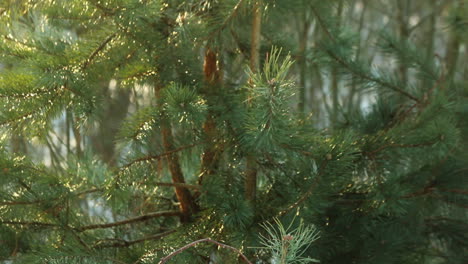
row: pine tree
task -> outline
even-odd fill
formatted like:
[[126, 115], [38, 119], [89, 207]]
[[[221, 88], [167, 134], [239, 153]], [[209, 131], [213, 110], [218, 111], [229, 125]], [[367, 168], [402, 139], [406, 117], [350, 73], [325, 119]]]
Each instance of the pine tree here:
[[[375, 43], [365, 41], [361, 31], [372, 1], [258, 0], [60, 0], [32, 1], [2, 1], [0, 7], [0, 130], [0, 260], [15, 263], [157, 263], [171, 257], [168, 263], [254, 263], [396, 263], [465, 263], [468, 258], [467, 192], [468, 141], [466, 64], [461, 61], [466, 43], [467, 7], [462, 0], [450, 4], [444, 17], [449, 39], [445, 59], [435, 54], [436, 3], [418, 5], [398, 0], [396, 31], [381, 29], [372, 33]], [[426, 46], [411, 38], [410, 9], [423, 8], [430, 11], [431, 45]], [[364, 6], [357, 30], [346, 23], [357, 6]], [[370, 50], [378, 55], [382, 62], [371, 65]], [[323, 83], [329, 83], [330, 100], [324, 96]], [[314, 40], [308, 37], [313, 26]], [[362, 107], [365, 97], [370, 107]]]

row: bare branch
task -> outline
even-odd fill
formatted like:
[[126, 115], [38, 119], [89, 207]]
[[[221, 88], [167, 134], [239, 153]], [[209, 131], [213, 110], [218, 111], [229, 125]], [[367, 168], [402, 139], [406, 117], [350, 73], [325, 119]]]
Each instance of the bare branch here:
[[153, 184], [157, 186], [179, 187], [183, 187], [189, 189], [193, 189], [198, 190], [202, 187], [200, 185], [196, 185], [183, 183], [171, 183], [161, 182], [157, 182]]
[[[150, 240], [154, 240], [162, 238], [166, 236], [175, 232], [177, 230], [170, 230], [165, 232], [154, 235], [148, 236], [135, 240], [130, 241], [118, 239], [115, 243], [109, 244], [97, 244], [92, 248], [100, 248], [119, 247], [128, 247], [138, 243], [144, 242]], [[117, 239], [112, 239], [115, 240]]]
[[246, 256], [241, 253], [241, 251], [236, 248], [219, 242], [211, 239], [212, 238], [205, 238], [190, 243], [178, 249], [160, 260], [159, 264], [163, 264], [176, 255], [181, 253], [185, 250], [198, 244], [204, 242], [209, 242], [217, 245], [220, 247], [226, 248], [236, 252], [246, 263], [251, 264], [253, 263], [249, 261]]
[[157, 212], [148, 214], [125, 220], [112, 223], [90, 225], [77, 228], [76, 229], [80, 232], [93, 229], [109, 228], [122, 225], [135, 223], [136, 222], [146, 221], [154, 218], [168, 216], [179, 216], [182, 214], [178, 211], [164, 211], [160, 212]]

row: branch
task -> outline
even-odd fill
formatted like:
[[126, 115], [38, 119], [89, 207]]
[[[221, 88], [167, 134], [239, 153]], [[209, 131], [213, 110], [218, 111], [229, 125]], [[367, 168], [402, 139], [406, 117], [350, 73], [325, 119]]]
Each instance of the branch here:
[[12, 225], [32, 226], [43, 227], [59, 227], [59, 225], [50, 223], [38, 222], [34, 221], [32, 222], [14, 221], [0, 221], [1, 224]]
[[118, 34], [116, 33], [114, 33], [111, 35], [106, 39], [100, 45], [90, 56], [85, 62], [82, 66], [82, 70], [85, 70], [96, 56], [97, 56], [99, 52], [103, 50], [108, 43]]
[[[0, 206], [6, 206], [25, 205], [32, 205], [45, 202], [55, 201], [60, 199], [64, 197], [58, 197], [51, 199], [47, 200], [43, 200], [23, 201], [6, 201], [0, 202]], [[71, 193], [70, 196], [74, 196], [78, 197], [83, 195], [101, 191], [105, 190], [101, 188], [93, 188], [95, 189], [86, 190], [81, 192], [75, 193]], [[25, 186], [24, 182], [23, 184], [20, 184], [24, 187]]]
[[380, 147], [372, 151], [368, 152], [362, 152], [362, 154], [364, 154], [368, 156], [372, 156], [379, 152], [388, 148], [415, 148], [419, 147], [430, 146], [436, 143], [437, 142], [424, 142], [426, 143], [410, 144], [387, 144]]
[[[355, 75], [365, 80], [367, 80], [389, 88], [394, 91], [398, 92], [414, 101], [419, 102], [420, 100], [416, 97], [396, 86], [390, 83], [385, 82], [379, 79], [374, 77], [358, 71], [353, 67], [352, 67], [344, 60], [335, 54], [328, 50], [326, 50], [327, 54], [343, 66], [350, 72]], [[316, 9], [312, 7], [312, 11], [316, 17], [322, 29], [323, 29], [327, 36], [332, 42], [336, 43], [336, 40], [333, 36], [328, 29], [326, 24], [318, 13]]]
[[196, 185], [183, 183], [169, 183], [161, 182], [157, 182], [153, 184], [157, 186], [179, 187], [183, 187], [185, 188], [198, 190], [202, 187], [200, 185]]
[[207, 42], [211, 42], [210, 41], [215, 35], [217, 33], [223, 30], [224, 30], [227, 25], [237, 14], [239, 10], [241, 5], [243, 4], [244, 0], [239, 0], [237, 4], [234, 7], [232, 12], [231, 13], [224, 21], [220, 26], [220, 27], [209, 34], [207, 38]]
[[457, 189], [442, 189], [438, 188], [439, 191], [446, 192], [461, 194], [468, 195], [468, 191], [467, 190]]
[[323, 174], [326, 166], [327, 166], [329, 158], [327, 156], [326, 158], [322, 163], [320, 167], [318, 175], [315, 178], [313, 182], [309, 188], [296, 202], [292, 204], [287, 208], [282, 211], [280, 211], [279, 216], [283, 216], [284, 215], [293, 209], [297, 207], [307, 199], [313, 192], [318, 183], [320, 178]]
[[168, 151], [161, 154], [157, 155], [146, 156], [141, 158], [136, 159], [122, 166], [120, 169], [121, 170], [125, 169], [131, 166], [136, 163], [153, 160], [159, 159], [163, 157], [167, 156], [180, 151], [183, 150], [191, 148], [201, 144], [202, 143], [195, 143], [193, 144], [192, 144], [180, 147], [173, 150]]
[[136, 222], [146, 221], [151, 219], [154, 218], [166, 216], [180, 216], [181, 213], [178, 211], [161, 211], [163, 212], [158, 212], [152, 213], [121, 221], [111, 223], [90, 225], [77, 228], [76, 229], [77, 231], [82, 232], [88, 230], [105, 228], [109, 228], [122, 225], [135, 223]]
[[253, 263], [249, 261], [246, 256], [241, 253], [237, 248], [227, 245], [211, 239], [212, 238], [205, 238], [190, 243], [178, 249], [160, 260], [159, 264], [163, 264], [167, 262], [168, 260], [176, 255], [181, 253], [185, 250], [198, 244], [204, 242], [209, 242], [217, 245], [224, 248], [230, 249], [235, 252], [239, 254], [239, 255], [244, 261], [245, 262], [249, 264]]
[[22, 120], [25, 120], [32, 117], [35, 113], [41, 110], [42, 109], [36, 109], [36, 110], [29, 112], [26, 113], [8, 120], [6, 120], [2, 122], [0, 122], [0, 126], [8, 125], [14, 122]]
[[100, 248], [119, 247], [128, 247], [132, 245], [150, 240], [154, 240], [162, 238], [166, 236], [175, 232], [177, 230], [170, 230], [165, 232], [154, 235], [148, 236], [135, 240], [130, 241], [124, 240], [116, 240], [119, 241], [111, 244], [98, 244], [94, 246], [93, 247], [93, 248], [97, 248], [102, 249]]

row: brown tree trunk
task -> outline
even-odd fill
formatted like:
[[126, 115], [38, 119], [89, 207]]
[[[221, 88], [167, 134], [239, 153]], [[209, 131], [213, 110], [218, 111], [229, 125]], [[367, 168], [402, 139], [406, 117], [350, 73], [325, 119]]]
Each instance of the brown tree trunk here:
[[[208, 112], [207, 119], [203, 125], [203, 129], [206, 137], [207, 142], [202, 158], [201, 175], [199, 179], [199, 184], [201, 185], [206, 176], [211, 176], [216, 172], [217, 168], [219, 151], [221, 151], [218, 142], [216, 142], [216, 124], [213, 111], [210, 109]], [[219, 89], [222, 84], [222, 77], [219, 60], [217, 52], [208, 47], [205, 53], [203, 69], [205, 82], [205, 89], [204, 91], [208, 98], [209, 98], [216, 93], [215, 89]], [[210, 99], [208, 99], [208, 104], [210, 104]]]
[[[409, 14], [410, 2], [407, 0], [398, 0], [397, 3], [397, 13], [399, 30], [400, 40], [405, 41], [409, 39], [409, 35], [408, 22]], [[399, 72], [402, 83], [406, 85], [408, 81], [408, 70], [407, 66], [405, 62], [401, 62], [399, 66]]]
[[304, 10], [300, 19], [298, 18], [299, 39], [298, 37], [299, 44], [299, 57], [298, 61], [299, 71], [299, 95], [298, 110], [302, 117], [306, 116], [305, 115], [306, 95], [307, 83], [306, 79], [308, 74], [306, 55], [307, 48], [308, 44], [308, 35], [310, 28], [311, 23], [307, 15], [307, 10]]
[[[253, 14], [252, 26], [251, 37], [251, 43], [250, 66], [252, 73], [258, 71], [259, 65], [259, 55], [260, 45], [261, 27], [262, 5], [262, 0], [257, 0], [254, 7]], [[246, 199], [254, 203], [256, 195], [257, 175], [256, 160], [254, 156], [250, 155], [248, 157], [247, 155], [246, 166], [245, 193]]]
[[[179, 202], [179, 207], [182, 214], [181, 221], [186, 222], [190, 221], [191, 214], [198, 212], [198, 208], [189, 190], [185, 187], [179, 186], [175, 186], [175, 192], [177, 199]], [[170, 152], [174, 150], [174, 141], [172, 133], [172, 128], [170, 122], [167, 118], [164, 113], [161, 116], [161, 130], [163, 146], [165, 152]], [[171, 154], [166, 156], [168, 167], [171, 174], [172, 182], [175, 183], [186, 183], [180, 166], [179, 158], [175, 152]], [[160, 101], [161, 97], [160, 93], [162, 87], [157, 83], [155, 90], [156, 97], [158, 101], [159, 106], [161, 107]]]
[[[338, 121], [339, 103], [339, 80], [340, 78], [338, 74], [338, 68], [334, 65], [331, 70], [331, 79], [332, 77], [331, 84], [332, 106], [331, 121], [331, 125], [332, 127], [336, 126]], [[340, 1], [337, 12], [337, 25], [338, 29], [341, 25], [341, 21], [343, 8], [343, 3], [344, 2]]]

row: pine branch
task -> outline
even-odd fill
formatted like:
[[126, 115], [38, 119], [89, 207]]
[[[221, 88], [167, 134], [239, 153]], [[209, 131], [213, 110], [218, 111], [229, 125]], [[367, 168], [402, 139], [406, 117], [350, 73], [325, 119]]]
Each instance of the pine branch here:
[[165, 232], [154, 235], [147, 236], [139, 239], [133, 240], [127, 241], [129, 240], [117, 239], [111, 239], [113, 240], [117, 240], [117, 242], [109, 244], [100, 244], [98, 243], [102, 241], [99, 241], [92, 247], [97, 249], [108, 248], [114, 248], [129, 247], [135, 244], [140, 243], [151, 240], [155, 240], [160, 239], [166, 236], [175, 232], [177, 231], [175, 230], [170, 230]]
[[84, 63], [81, 68], [83, 72], [85, 70], [93, 60], [106, 46], [117, 34], [118, 33], [113, 33], [103, 41], [89, 57]]
[[201, 187], [200, 185], [196, 185], [184, 183], [171, 183], [157, 182], [153, 184], [157, 186], [179, 187], [183, 187], [183, 188], [199, 190]]
[[31, 118], [36, 112], [40, 111], [40, 109], [36, 109], [36, 110], [28, 112], [12, 119], [6, 120], [2, 122], [0, 122], [0, 126], [8, 125], [18, 121], [28, 119], [26, 118]]
[[235, 18], [239, 11], [241, 6], [245, 0], [239, 0], [237, 4], [234, 7], [232, 12], [231, 13], [223, 22], [219, 27], [218, 29], [210, 33], [206, 39], [207, 42], [211, 42], [211, 41], [216, 35], [218, 33], [224, 30], [228, 24], [234, 18]]
[[384, 145], [372, 151], [368, 152], [364, 152], [360, 153], [369, 156], [373, 156], [379, 152], [389, 148], [415, 148], [429, 146], [433, 145], [438, 142], [435, 141], [433, 142], [429, 142], [413, 144], [395, 144], [393, 143]]
[[204, 142], [198, 142], [200, 143], [196, 143], [184, 146], [171, 150], [170, 150], [158, 155], [154, 155], [142, 157], [134, 160], [126, 164], [121, 167], [120, 168], [121, 171], [130, 167], [136, 163], [144, 162], [154, 160], [158, 160], [162, 158], [176, 153], [183, 150], [187, 149], [192, 148], [199, 145], [203, 143]]
[[[25, 47], [29, 49], [39, 50], [49, 55], [53, 55], [51, 56], [57, 55], [44, 48], [43, 47], [35, 45], [32, 45], [28, 43], [21, 41], [20, 41], [17, 39], [10, 38], [9, 36], [3, 35], [4, 39], [15, 43]], [[23, 59], [25, 59], [24, 56]]]
[[298, 200], [282, 211], [279, 212], [278, 216], [282, 216], [286, 214], [292, 210], [293, 209], [297, 207], [310, 197], [318, 184], [321, 176], [322, 176], [328, 163], [329, 159], [327, 156], [322, 163], [322, 164], [319, 169], [319, 173], [317, 175], [309, 188]]
[[57, 224], [41, 222], [33, 221], [29, 222], [21, 221], [0, 221], [1, 224], [10, 225], [30, 226], [41, 227], [62, 227], [61, 225], [57, 225]]
[[[0, 202], [0, 206], [7, 206], [26, 205], [30, 205], [54, 201], [61, 199], [63, 197], [59, 197], [55, 198], [47, 200], [43, 200], [25, 201], [8, 201]], [[73, 193], [70, 195], [73, 195], [77, 197], [87, 194], [97, 192], [104, 191], [104, 189], [100, 188], [94, 188], [96, 189], [92, 189], [84, 191], [74, 194]]]
[[[329, 49], [325, 49], [326, 53], [337, 62], [345, 68], [351, 73], [360, 78], [380, 85], [386, 87], [407, 97], [414, 101], [419, 102], [420, 100], [416, 97], [407, 92], [400, 88], [390, 83], [384, 81], [373, 76], [368, 75], [365, 73], [358, 70], [336, 54]], [[318, 20], [320, 26], [326, 34], [326, 35], [335, 45], [337, 41], [328, 28], [325, 22], [314, 7], [310, 8]]]
[[122, 225], [131, 224], [138, 222], [146, 221], [155, 218], [159, 217], [172, 216], [179, 216], [182, 214], [178, 211], [164, 211], [160, 212], [157, 212], [148, 214], [125, 220], [112, 223], [104, 224], [98, 224], [85, 226], [76, 228], [77, 232], [82, 232], [88, 230], [97, 229], [110, 228]]
[[249, 264], [253, 264], [247, 258], [240, 250], [236, 248], [219, 242], [211, 239], [212, 238], [205, 238], [190, 243], [180, 248], [163, 258], [159, 261], [159, 264], [163, 264], [176, 255], [180, 254], [181, 253], [187, 249], [191, 247], [193, 247], [200, 243], [205, 242], [207, 242], [215, 244], [220, 247], [229, 249], [235, 252], [241, 257], [243, 261]]

